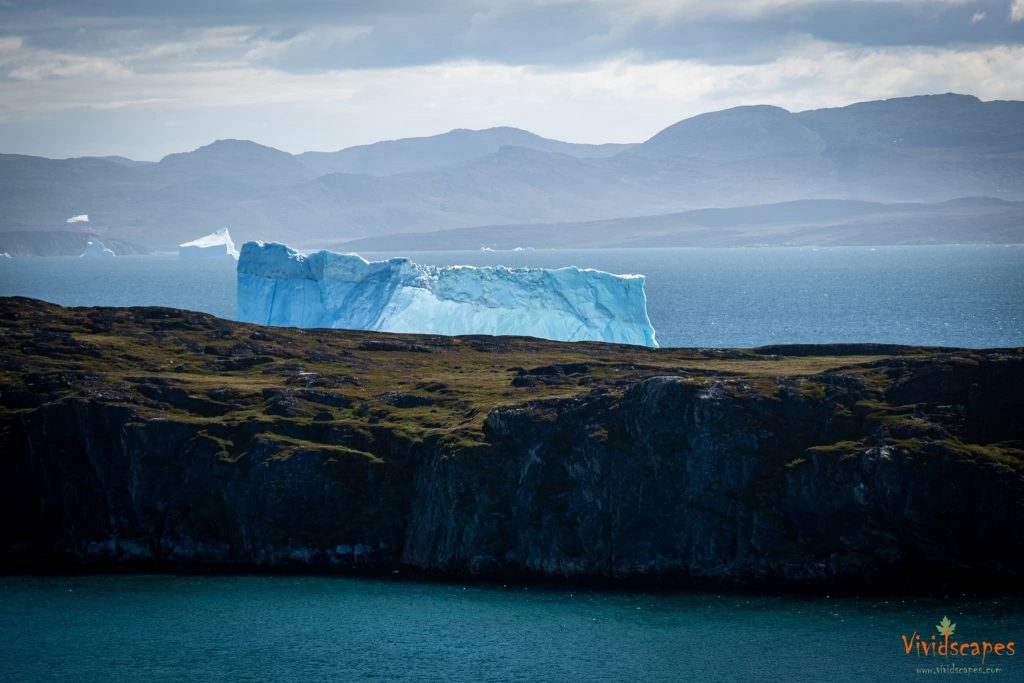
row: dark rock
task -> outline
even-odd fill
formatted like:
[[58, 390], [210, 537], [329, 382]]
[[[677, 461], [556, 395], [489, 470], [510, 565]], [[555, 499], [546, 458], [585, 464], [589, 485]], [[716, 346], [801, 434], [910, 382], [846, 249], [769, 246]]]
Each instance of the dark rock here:
[[450, 387], [443, 383], [435, 381], [429, 382], [419, 382], [415, 384], [416, 388], [432, 393], [439, 393], [448, 395], [453, 393]]
[[254, 347], [246, 342], [238, 342], [230, 347], [229, 352], [233, 357], [243, 357], [252, 356], [254, 353]]
[[302, 407], [300, 401], [292, 395], [279, 395], [272, 398], [265, 407], [264, 412], [269, 415], [275, 415], [285, 417], [296, 417], [302, 414]]
[[327, 388], [336, 388], [346, 384], [358, 386], [360, 385], [359, 379], [350, 375], [338, 374], [324, 375], [313, 372], [298, 371], [284, 381], [288, 385], [297, 386]]
[[38, 392], [19, 387], [11, 387], [0, 390], [0, 405], [10, 408], [16, 409], [36, 407], [45, 402], [46, 397]]
[[464, 337], [465, 343], [469, 348], [482, 353], [500, 353], [508, 351], [509, 347], [509, 342], [504, 338]]
[[[851, 344], [837, 343], [829, 344], [803, 344], [771, 345], [759, 347], [752, 349], [753, 353], [760, 355], [789, 356], [826, 356], [833, 355], [837, 356], [852, 355], [888, 355], [906, 353], [909, 347], [892, 344], [864, 343]], [[934, 347], [921, 347], [922, 350], [934, 349]]]
[[342, 394], [319, 390], [307, 389], [295, 391], [296, 396], [304, 400], [337, 408], [347, 408], [351, 406], [352, 402], [351, 398]]
[[371, 351], [411, 352], [424, 353], [431, 353], [432, 349], [426, 346], [414, 343], [394, 341], [371, 340], [359, 345], [360, 350]]
[[43, 330], [35, 334], [32, 339], [24, 341], [19, 347], [23, 355], [36, 355], [51, 358], [63, 358], [81, 355], [96, 358], [101, 356], [99, 349], [93, 344], [75, 339], [70, 333], [52, 330]]
[[520, 372], [519, 374], [526, 375], [554, 376], [565, 375], [574, 375], [587, 373], [592, 369], [591, 365], [583, 363], [568, 363], [566, 364], [553, 364], [534, 368]]
[[243, 398], [244, 394], [240, 390], [233, 387], [223, 387], [208, 390], [207, 395], [215, 401], [222, 402], [240, 402]]
[[585, 363], [567, 363], [565, 364], [554, 364], [527, 369], [519, 368], [511, 368], [517, 375], [511, 379], [512, 386], [519, 387], [554, 386], [561, 386], [587, 383], [587, 378], [579, 376], [590, 372], [593, 366]]
[[155, 401], [196, 414], [207, 417], [222, 416], [239, 406], [221, 403], [190, 395], [186, 390], [178, 387], [169, 386], [165, 383], [143, 383], [135, 385], [135, 390], [140, 394]]
[[436, 401], [429, 397], [421, 396], [400, 392], [388, 392], [379, 397], [382, 402], [388, 405], [399, 408], [411, 408], [434, 405]]
[[274, 362], [274, 358], [269, 356], [248, 356], [250, 357], [231, 358], [215, 361], [208, 362], [206, 365], [211, 369], [217, 371], [235, 371], [244, 370], [256, 366]]

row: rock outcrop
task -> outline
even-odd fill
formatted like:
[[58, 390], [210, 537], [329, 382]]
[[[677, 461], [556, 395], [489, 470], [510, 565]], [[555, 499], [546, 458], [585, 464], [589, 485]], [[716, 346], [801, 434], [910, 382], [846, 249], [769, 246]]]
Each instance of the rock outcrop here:
[[695, 581], [736, 584], [895, 586], [1013, 581], [1024, 575], [1024, 421], [1024, 352], [844, 346], [839, 357], [807, 347], [746, 351], [650, 350], [603, 344], [565, 344], [520, 338], [438, 337], [262, 328], [171, 309], [66, 309], [21, 298], [0, 300], [0, 499], [4, 516], [0, 553], [7, 566], [209, 566], [326, 571], [414, 569], [445, 576]]

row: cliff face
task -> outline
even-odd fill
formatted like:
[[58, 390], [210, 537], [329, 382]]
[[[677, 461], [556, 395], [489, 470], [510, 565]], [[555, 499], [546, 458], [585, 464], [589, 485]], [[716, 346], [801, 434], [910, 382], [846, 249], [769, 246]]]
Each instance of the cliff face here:
[[[487, 461], [436, 459], [417, 482], [412, 518], [403, 558], [413, 564], [446, 571], [498, 572], [511, 568], [538, 575], [683, 576], [739, 580], [849, 578], [895, 572], [977, 569], [1020, 572], [1022, 478], [1019, 467], [990, 466], [963, 456], [952, 443], [898, 439], [882, 426], [843, 411], [862, 395], [862, 388], [827, 376], [825, 397], [810, 398], [783, 381], [775, 397], [761, 397], [736, 384], [691, 385], [685, 378], [656, 376], [628, 389], [620, 399], [602, 395], [494, 410], [487, 419], [487, 434], [495, 449]], [[965, 377], [964, 396], [983, 372]], [[971, 418], [977, 407], [961, 404]]]
[[5, 520], [0, 541], [3, 562], [209, 564], [330, 570], [415, 568], [447, 575], [700, 579], [729, 582], [855, 580], [977, 576], [1012, 578], [1024, 574], [1019, 548], [1024, 544], [1024, 352], [984, 352], [872, 347], [769, 349], [770, 353], [646, 349], [508, 338], [450, 338], [261, 328], [168, 309], [66, 309], [21, 299], [0, 300], [0, 503]]

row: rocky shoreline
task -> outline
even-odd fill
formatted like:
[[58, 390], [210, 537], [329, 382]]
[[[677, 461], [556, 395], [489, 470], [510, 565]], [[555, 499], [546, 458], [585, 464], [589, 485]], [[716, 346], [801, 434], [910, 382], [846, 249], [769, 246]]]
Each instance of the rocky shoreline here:
[[779, 347], [749, 350], [652, 349], [595, 343], [570, 344], [522, 338], [450, 337], [264, 328], [166, 308], [65, 308], [23, 298], [0, 298], [0, 501], [6, 521], [0, 534], [0, 569], [115, 568], [336, 572], [497, 579], [817, 588], [832, 586], [1010, 585], [1024, 574], [1024, 351], [936, 349], [863, 345]]

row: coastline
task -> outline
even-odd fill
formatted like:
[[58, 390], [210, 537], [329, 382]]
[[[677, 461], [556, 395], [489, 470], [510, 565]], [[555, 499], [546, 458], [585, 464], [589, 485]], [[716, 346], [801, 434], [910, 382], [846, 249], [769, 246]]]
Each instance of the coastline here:
[[[170, 309], [67, 309], [26, 299], [4, 299], [3, 430], [7, 516], [14, 521], [3, 537], [3, 566], [86, 570], [341, 574], [487, 580], [688, 588], [884, 592], [906, 583], [929, 594], [1015, 585], [1024, 571], [1013, 553], [1022, 486], [1018, 425], [1024, 357], [1021, 350], [930, 349], [889, 345], [806, 345], [748, 350], [648, 349], [597, 343], [562, 343], [523, 338], [448, 337], [261, 327]], [[955, 547], [951, 540], [965, 529], [977, 529], [969, 546]]]

